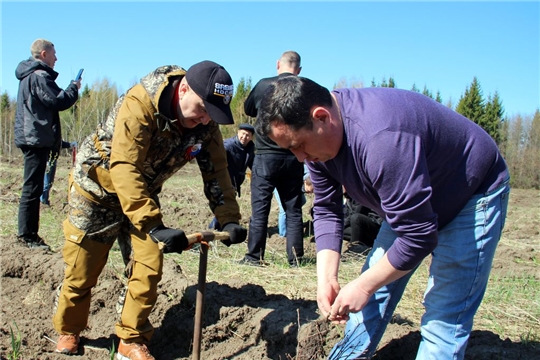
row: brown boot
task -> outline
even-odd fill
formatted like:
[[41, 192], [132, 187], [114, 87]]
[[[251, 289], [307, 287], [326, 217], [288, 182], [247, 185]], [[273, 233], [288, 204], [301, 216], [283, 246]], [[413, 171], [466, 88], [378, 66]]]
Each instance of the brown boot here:
[[123, 340], [120, 340], [118, 351], [116, 358], [118, 360], [156, 360], [150, 353], [146, 345], [139, 343], [131, 342], [133, 343], [128, 343]]
[[78, 347], [80, 339], [78, 335], [68, 334], [63, 334], [59, 336], [57, 343], [57, 347], [55, 351], [56, 352], [68, 355], [73, 355], [78, 353]]

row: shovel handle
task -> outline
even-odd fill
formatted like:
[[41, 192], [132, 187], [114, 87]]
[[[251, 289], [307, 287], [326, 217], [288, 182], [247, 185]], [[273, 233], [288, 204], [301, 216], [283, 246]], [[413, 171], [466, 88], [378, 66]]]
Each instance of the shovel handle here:
[[208, 245], [203, 243], [201, 245], [199, 266], [198, 283], [196, 298], [196, 307], [194, 321], [193, 348], [193, 360], [200, 360], [201, 349], [202, 333], [203, 327], [204, 303], [206, 287], [207, 260], [208, 254]]
[[230, 233], [226, 232], [204, 231], [203, 232], [199, 232], [191, 234], [186, 236], [188, 240], [189, 245], [193, 245], [195, 243], [203, 241], [210, 242], [208, 241], [221, 240], [228, 240], [230, 237]]
[[[186, 236], [189, 246], [196, 244], [194, 243], [199, 243], [203, 241], [209, 242], [215, 240], [228, 240], [230, 237], [230, 233], [226, 232], [202, 231], [204, 232], [199, 232], [187, 235]], [[159, 242], [158, 246], [161, 251], [165, 246], [164, 242]]]

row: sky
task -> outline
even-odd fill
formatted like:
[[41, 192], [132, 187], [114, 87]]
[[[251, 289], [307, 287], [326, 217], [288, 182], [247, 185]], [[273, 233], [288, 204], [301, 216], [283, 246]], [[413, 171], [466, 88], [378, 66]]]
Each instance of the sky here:
[[1, 72], [0, 91], [16, 98], [18, 82], [13, 73], [18, 63], [30, 56], [30, 46], [35, 39], [44, 38], [54, 42], [58, 59], [54, 68], [59, 73], [57, 84], [64, 89], [80, 68], [84, 68], [83, 84], [91, 85], [106, 78], [123, 93], [144, 76], [159, 66], [173, 64], [188, 68], [199, 61], [212, 60], [224, 66], [230, 73], [235, 85], [243, 78], [255, 84], [261, 78], [276, 75], [276, 61], [285, 50], [296, 50], [302, 57], [302, 75], [330, 89], [343, 79], [350, 84], [362, 82], [366, 88], [391, 77], [398, 88], [411, 89], [414, 85], [422, 91], [425, 87], [435, 95], [438, 90], [445, 104], [451, 102], [455, 105], [476, 76], [485, 98], [498, 92], [507, 116], [532, 115], [540, 106], [540, 1], [517, 2], [419, 1], [347, 1], [343, 2], [301, 1], [214, 1], [120, 2], [44, 1], [35, 2], [2, 0], [0, 4], [1, 26]]

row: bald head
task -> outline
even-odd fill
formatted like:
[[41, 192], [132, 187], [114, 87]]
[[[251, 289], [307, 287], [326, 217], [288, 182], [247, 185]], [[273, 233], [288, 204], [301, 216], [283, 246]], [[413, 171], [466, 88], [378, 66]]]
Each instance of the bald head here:
[[299, 74], [301, 70], [301, 57], [297, 52], [293, 51], [285, 51], [277, 62], [277, 70], [278, 74], [286, 72], [291, 73], [295, 75]]

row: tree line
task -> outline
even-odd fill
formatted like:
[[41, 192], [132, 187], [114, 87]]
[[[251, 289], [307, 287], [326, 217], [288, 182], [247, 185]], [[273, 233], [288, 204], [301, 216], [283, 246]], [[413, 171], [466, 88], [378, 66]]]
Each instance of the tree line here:
[[[537, 108], [533, 115], [517, 115], [512, 118], [506, 118], [502, 100], [497, 92], [484, 98], [479, 80], [475, 76], [471, 84], [467, 87], [455, 106], [449, 100], [445, 105], [480, 125], [497, 143], [509, 166], [511, 174], [511, 185], [517, 188], [540, 189], [540, 130], [540, 112]], [[75, 106], [60, 113], [64, 140], [80, 142], [98, 126], [107, 116], [119, 97], [117, 86], [108, 79], [104, 79], [94, 82], [91, 86], [85, 85]], [[15, 157], [20, 157], [20, 151], [15, 148], [13, 131], [17, 99], [11, 98], [5, 90], [0, 97], [0, 133], [1, 137], [0, 158], [10, 161]], [[243, 108], [244, 102], [252, 88], [252, 79], [242, 77], [237, 84], [231, 107], [236, 126], [220, 126], [224, 138], [234, 136], [240, 123], [254, 123], [255, 119], [245, 115]], [[434, 93], [425, 86], [421, 91], [414, 83], [411, 89], [442, 103], [442, 97], [439, 91]], [[343, 78], [334, 84], [334, 88], [351, 87], [365, 87], [361, 81], [354, 80], [350, 81]], [[372, 80], [370, 86], [397, 88], [395, 79], [391, 77], [378, 82]]]

